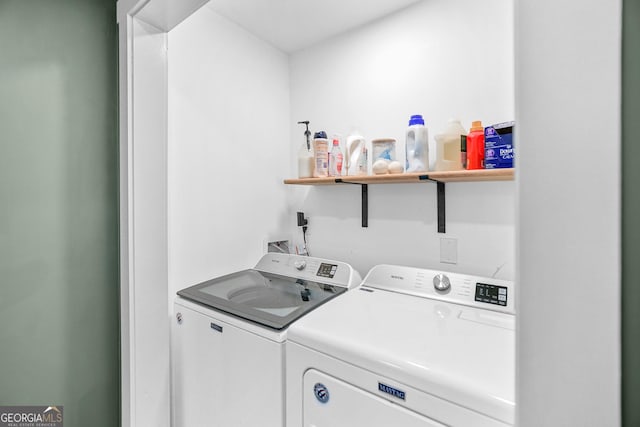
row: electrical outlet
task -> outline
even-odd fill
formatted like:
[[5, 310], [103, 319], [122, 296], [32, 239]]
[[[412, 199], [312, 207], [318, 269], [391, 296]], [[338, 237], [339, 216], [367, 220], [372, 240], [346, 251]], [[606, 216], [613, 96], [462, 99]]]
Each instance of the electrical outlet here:
[[457, 239], [453, 238], [440, 238], [440, 262], [450, 264], [457, 264]]

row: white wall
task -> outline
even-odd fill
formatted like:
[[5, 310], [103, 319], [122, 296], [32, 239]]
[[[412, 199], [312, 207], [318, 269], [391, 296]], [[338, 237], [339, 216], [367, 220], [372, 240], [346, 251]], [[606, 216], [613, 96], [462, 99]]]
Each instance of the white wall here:
[[[310, 218], [309, 239], [311, 254], [349, 261], [363, 274], [377, 263], [394, 263], [469, 272], [509, 279], [515, 276], [514, 182], [447, 184], [447, 235], [437, 234], [435, 184], [370, 186], [369, 229], [360, 228], [360, 190], [358, 186], [304, 188], [284, 185], [281, 180], [296, 175], [296, 157], [303, 130], [295, 121], [310, 119], [314, 128], [345, 134], [356, 123], [368, 139], [389, 135], [398, 138], [399, 154], [403, 153], [404, 133], [410, 114], [424, 114], [432, 137], [455, 115], [466, 123], [479, 118], [490, 124], [514, 118], [512, 1], [485, 0], [481, 7], [471, 0], [456, 1], [437, 0], [420, 3], [384, 20], [288, 56], [204, 6], [168, 33], [168, 219], [168, 303], [172, 301], [176, 291], [209, 278], [252, 266], [263, 252], [265, 238], [295, 235], [300, 240], [299, 230], [295, 226], [295, 212], [302, 209]], [[439, 264], [439, 244], [442, 236], [458, 238], [458, 265]]]
[[[435, 231], [435, 189], [429, 185], [370, 186], [370, 228], [359, 228], [359, 187], [301, 188], [280, 186], [281, 178], [295, 175], [295, 152], [303, 138], [295, 121], [311, 119], [315, 128], [346, 133], [357, 124], [368, 138], [391, 135], [401, 140], [408, 115], [423, 112], [433, 135], [450, 115], [457, 115], [467, 123], [478, 117], [490, 123], [513, 118], [512, 73], [492, 74], [501, 67], [479, 67], [479, 60], [511, 62], [513, 34], [510, 1], [457, 2], [427, 1], [395, 17], [294, 55], [291, 59], [291, 115], [287, 103], [288, 80], [285, 57], [238, 29], [201, 10], [190, 19], [197, 27], [178, 26], [171, 34], [170, 43], [181, 41], [184, 52], [176, 52], [170, 72], [170, 116], [176, 120], [170, 130], [170, 163], [169, 228], [172, 285], [170, 295], [181, 286], [255, 262], [264, 233], [288, 229], [296, 209], [311, 215], [310, 246], [313, 254], [346, 259], [363, 272], [377, 262], [395, 262], [412, 265], [437, 265], [437, 235]], [[618, 238], [619, 72], [620, 0], [559, 1], [524, 0], [517, 2], [516, 19], [518, 194], [518, 286], [520, 291], [518, 345], [518, 418], [520, 426], [619, 425], [619, 252]], [[497, 264], [507, 262], [500, 274], [513, 279], [514, 183], [447, 184], [448, 236], [459, 237], [459, 269], [490, 275]], [[217, 164], [211, 141], [234, 141], [236, 146], [224, 145], [225, 159], [241, 159], [235, 115], [221, 124], [226, 107], [215, 102], [230, 95], [248, 98], [238, 76], [219, 86], [226, 69], [215, 66], [231, 62], [240, 76], [249, 71], [248, 86], [252, 91], [263, 72], [269, 84], [256, 89], [258, 94], [274, 96], [273, 104], [255, 106], [268, 116], [250, 129], [262, 129], [259, 125], [284, 123], [281, 140], [267, 130], [258, 136], [273, 138], [268, 145], [254, 145], [258, 159], [269, 157], [271, 168], [257, 167], [261, 180], [220, 178], [209, 165]], [[228, 224], [230, 199], [246, 207], [258, 193], [259, 213], [247, 227]], [[246, 66], [245, 58], [233, 56], [237, 45], [225, 46], [232, 34], [249, 53], [256, 67]], [[412, 33], [432, 41], [410, 52], [396, 37], [407, 40]], [[475, 13], [489, 13], [497, 18], [476, 19], [478, 30], [471, 32], [460, 20]], [[484, 50], [491, 37], [503, 50]], [[423, 78], [417, 90], [406, 84], [417, 76]], [[442, 68], [443, 60], [452, 54], [454, 67]], [[250, 215], [234, 209], [239, 224]], [[486, 97], [489, 87], [498, 98], [494, 103]], [[208, 43], [198, 43], [199, 34], [211, 37]], [[421, 63], [420, 72], [406, 63]], [[222, 171], [236, 170], [223, 162]], [[384, 35], [371, 34], [376, 26]], [[391, 37], [392, 27], [402, 32]]]
[[169, 265], [170, 301], [177, 290], [213, 277], [255, 265], [263, 251], [264, 240], [270, 235], [279, 235], [287, 226], [286, 188], [281, 182], [289, 173], [289, 77], [287, 56], [214, 12], [208, 7], [203, 7], [169, 33], [169, 227]]
[[[433, 0], [418, 3], [396, 14], [362, 28], [293, 54], [291, 58], [291, 136], [289, 176], [297, 176], [296, 153], [304, 139], [302, 126], [294, 123], [301, 120], [310, 120], [314, 131], [321, 130], [346, 136], [354, 126], [359, 128], [366, 138], [393, 137], [398, 140], [398, 155], [403, 157], [405, 132], [411, 114], [423, 114], [429, 127], [431, 159], [435, 161], [434, 135], [442, 130], [450, 117], [460, 118], [467, 129], [471, 121], [479, 119], [488, 124], [514, 119], [513, 38], [513, 4], [511, 0], [459, 1]], [[459, 183], [446, 185], [447, 234], [437, 234], [436, 188], [434, 184], [369, 185], [369, 228], [360, 228], [360, 188], [353, 185], [338, 187], [291, 187], [288, 212], [292, 215], [289, 224], [295, 225], [295, 210], [304, 211], [310, 218], [308, 237], [310, 254], [346, 260], [364, 275], [376, 263], [394, 263], [489, 275], [503, 266], [497, 277], [513, 280], [515, 273], [514, 182], [495, 183]], [[458, 265], [440, 264], [440, 237], [458, 238]], [[300, 231], [294, 229], [291, 233], [300, 239]]]
[[518, 272], [519, 294], [517, 348], [518, 382], [517, 386], [518, 422], [519, 427], [572, 426], [617, 426], [620, 422], [620, 341], [619, 337], [620, 229], [620, 66], [621, 0], [572, 0], [560, 2], [552, 0], [522, 0], [517, 2], [516, 16], [517, 136], [519, 143], [517, 177], [519, 200], [518, 225]]
[[168, 426], [169, 406], [169, 339], [166, 295], [167, 290], [167, 171], [166, 118], [166, 33], [134, 18], [133, 23], [133, 96], [135, 101], [132, 118], [134, 124], [129, 169], [131, 176], [129, 193], [132, 201], [129, 205], [132, 222], [130, 227], [131, 249], [131, 282], [128, 290], [130, 307], [129, 320], [131, 352], [123, 357], [131, 357], [131, 375], [129, 382], [131, 397], [131, 425], [142, 427], [149, 426], [159, 427]]

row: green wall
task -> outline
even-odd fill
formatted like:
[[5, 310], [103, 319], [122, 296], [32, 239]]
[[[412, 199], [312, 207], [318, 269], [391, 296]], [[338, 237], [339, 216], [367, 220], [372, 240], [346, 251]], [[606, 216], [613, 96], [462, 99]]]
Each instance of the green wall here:
[[65, 427], [84, 426], [118, 426], [120, 417], [118, 222], [117, 50], [116, 0], [0, 0], [0, 405], [64, 405]]
[[623, 0], [622, 96], [622, 413], [623, 425], [629, 427], [640, 426], [640, 248], [640, 63], [640, 0]]

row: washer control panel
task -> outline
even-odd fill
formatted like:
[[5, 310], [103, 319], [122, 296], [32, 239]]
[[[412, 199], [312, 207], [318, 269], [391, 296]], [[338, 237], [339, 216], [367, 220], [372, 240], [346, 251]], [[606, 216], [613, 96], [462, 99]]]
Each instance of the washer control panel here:
[[320, 263], [320, 266], [317, 271], [316, 275], [320, 277], [333, 278], [335, 275], [337, 271], [338, 265], [336, 264], [326, 263], [322, 262], [324, 263]]
[[350, 288], [354, 287], [360, 284], [360, 276], [350, 265], [339, 261], [317, 258], [275, 253], [267, 253], [261, 259], [255, 267], [256, 270], [263, 271], [286, 276], [294, 277], [302, 280], [306, 280]]
[[419, 296], [509, 313], [515, 314], [514, 287], [513, 282], [498, 279], [433, 270], [391, 265], [377, 265], [371, 269], [363, 281], [362, 286]]

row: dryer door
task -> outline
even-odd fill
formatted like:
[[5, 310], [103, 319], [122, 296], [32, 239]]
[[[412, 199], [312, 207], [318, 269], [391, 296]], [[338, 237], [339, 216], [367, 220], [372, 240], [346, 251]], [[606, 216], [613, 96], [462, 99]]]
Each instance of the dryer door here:
[[379, 427], [397, 426], [408, 427], [445, 427], [444, 425], [423, 416], [331, 376], [325, 374], [314, 369], [309, 369], [304, 375], [304, 400], [303, 404], [304, 420], [303, 427], [351, 427], [356, 426]]

